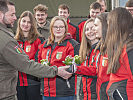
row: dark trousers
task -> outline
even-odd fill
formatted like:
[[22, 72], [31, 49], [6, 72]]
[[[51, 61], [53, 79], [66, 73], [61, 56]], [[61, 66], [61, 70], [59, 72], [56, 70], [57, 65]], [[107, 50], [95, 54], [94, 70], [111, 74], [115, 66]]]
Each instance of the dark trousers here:
[[40, 85], [32, 85], [28, 86], [17, 86], [17, 96], [18, 100], [42, 100], [42, 96], [40, 94]]
[[71, 96], [61, 97], [49, 97], [43, 96], [43, 100], [75, 100], [75, 96]]

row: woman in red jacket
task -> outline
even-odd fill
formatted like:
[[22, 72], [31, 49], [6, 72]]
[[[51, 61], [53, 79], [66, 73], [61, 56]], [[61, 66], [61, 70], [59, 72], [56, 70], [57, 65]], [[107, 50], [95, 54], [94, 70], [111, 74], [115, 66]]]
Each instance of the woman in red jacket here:
[[107, 17], [108, 13], [106, 11], [105, 13], [101, 13], [103, 14], [97, 16], [95, 20], [95, 24], [94, 22], [95, 27], [94, 27], [98, 38], [101, 38], [99, 43], [95, 49], [100, 48], [100, 55], [98, 59], [98, 62], [95, 64], [98, 66], [97, 71], [97, 94], [98, 100], [108, 100], [108, 97], [106, 92], [106, 88], [108, 84], [110, 75], [107, 74], [106, 71], [107, 73], [108, 61], [108, 57], [106, 53], [104, 52], [104, 48], [103, 44], [104, 46], [107, 30], [107, 25], [108, 27], [107, 22]]
[[[96, 35], [92, 29], [93, 29], [94, 25], [94, 19], [88, 19], [85, 23], [83, 30], [82, 40], [81, 43], [79, 52], [79, 56], [81, 56], [81, 61], [84, 62], [80, 65], [83, 67], [85, 66], [89, 67], [89, 65], [90, 65], [94, 62], [95, 52], [94, 54], [94, 49], [97, 44], [99, 40], [96, 37]], [[83, 100], [97, 100], [96, 88], [96, 84], [97, 78], [94, 76], [95, 77], [91, 76], [87, 76], [83, 75], [82, 78], [80, 90], [84, 91], [83, 92], [83, 94], [81, 94], [80, 95], [81, 98], [81, 95], [83, 95]]]
[[109, 100], [133, 100], [133, 95], [132, 97], [133, 91], [133, 20], [132, 16], [129, 11], [124, 8], [120, 7], [118, 7], [109, 13], [108, 18], [108, 27], [107, 36], [105, 42], [106, 51], [108, 55], [109, 61], [108, 70], [107, 68], [107, 73], [110, 74], [110, 78], [109, 83], [107, 88], [107, 92], [109, 97]]
[[[51, 35], [43, 44], [39, 46], [38, 58], [38, 62], [40, 62], [40, 60], [45, 59], [49, 62], [50, 66], [56, 65], [57, 67], [66, 65], [61, 61], [65, 61], [65, 58], [69, 55], [73, 56], [78, 54], [79, 48], [79, 43], [73, 39], [72, 39], [71, 35], [66, 32], [68, 32], [68, 28], [66, 20], [62, 17], [58, 16], [55, 16], [51, 21], [50, 25], [50, 29]], [[41, 91], [43, 95], [43, 100], [74, 100], [76, 92], [76, 83], [77, 79], [75, 75], [74, 75], [67, 80], [69, 81], [67, 81], [62, 78], [58, 76], [57, 76], [53, 78], [46, 78], [42, 79], [41, 90]], [[70, 75], [71, 77], [71, 74]]]
[[[38, 46], [43, 42], [43, 38], [40, 37], [40, 35], [37, 30], [34, 17], [32, 13], [30, 11], [26, 11], [22, 13], [18, 21], [18, 25], [16, 34], [15, 38], [18, 42], [20, 46], [24, 49], [25, 53], [28, 55], [31, 60], [35, 60], [35, 55], [38, 49]], [[39, 83], [38, 78], [24, 73], [22, 72], [17, 72], [19, 73], [18, 78], [17, 90], [17, 94], [18, 100], [41, 100], [40, 91], [40, 81]]]
[[[108, 59], [106, 54], [104, 54], [103, 45], [105, 40], [107, 28], [107, 14], [109, 13], [103, 13], [99, 15], [98, 15], [95, 20], [94, 23], [94, 29], [96, 33], [96, 37], [101, 40], [99, 42], [95, 47], [93, 52], [91, 52], [91, 55], [93, 55], [94, 59], [92, 64], [90, 63], [88, 68], [88, 66], [77, 66], [77, 70], [76, 73], [79, 74], [91, 76], [96, 76], [97, 74], [97, 86], [96, 84], [97, 92], [97, 96], [98, 100], [107, 100], [108, 98], [106, 93], [106, 89], [109, 79], [109, 75], [106, 74], [108, 73], [104, 73], [107, 71], [107, 66], [108, 64], [107, 59]], [[100, 55], [99, 52], [99, 47], [100, 49]], [[92, 58], [90, 58], [90, 62], [91, 61]]]

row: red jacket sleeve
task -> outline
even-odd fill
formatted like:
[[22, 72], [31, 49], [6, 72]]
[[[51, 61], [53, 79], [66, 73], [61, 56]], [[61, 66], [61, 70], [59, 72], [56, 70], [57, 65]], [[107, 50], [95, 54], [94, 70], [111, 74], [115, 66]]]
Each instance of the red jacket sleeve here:
[[91, 76], [96, 76], [96, 67], [92, 66], [87, 67], [89, 66], [77, 66], [77, 69], [76, 74], [79, 74]]

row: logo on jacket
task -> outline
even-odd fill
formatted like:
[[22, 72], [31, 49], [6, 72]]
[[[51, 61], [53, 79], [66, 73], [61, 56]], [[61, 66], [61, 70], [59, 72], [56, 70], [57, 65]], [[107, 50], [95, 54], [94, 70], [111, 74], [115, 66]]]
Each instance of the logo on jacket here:
[[23, 48], [23, 46], [24, 45], [20, 44], [20, 47]]
[[31, 45], [27, 45], [29, 46], [26, 46], [26, 52], [30, 52], [31, 48]]
[[15, 50], [16, 48], [17, 53], [21, 54], [22, 52], [21, 48], [19, 46], [15, 46]]
[[103, 67], [107, 66], [108, 62], [108, 58], [107, 57], [103, 57], [102, 64]]
[[56, 59], [61, 59], [62, 57], [62, 52], [57, 52], [56, 57]]

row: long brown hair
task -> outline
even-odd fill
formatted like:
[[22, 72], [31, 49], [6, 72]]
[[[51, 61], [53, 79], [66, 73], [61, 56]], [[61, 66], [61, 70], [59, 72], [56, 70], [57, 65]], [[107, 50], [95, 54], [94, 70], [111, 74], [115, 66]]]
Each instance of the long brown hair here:
[[17, 29], [15, 37], [16, 40], [23, 40], [24, 39], [24, 35], [21, 28], [20, 27], [20, 23], [23, 17], [29, 16], [28, 17], [30, 18], [31, 28], [28, 35], [28, 41], [32, 44], [40, 35], [37, 30], [36, 22], [34, 17], [32, 13], [29, 11], [24, 11], [21, 15], [18, 21], [17, 25]]
[[131, 32], [131, 31], [133, 28], [133, 20], [132, 16], [125, 8], [119, 7], [115, 9], [110, 12], [108, 16], [108, 26], [107, 35], [105, 41], [106, 51], [108, 55], [109, 63], [107, 71], [108, 75], [110, 73], [117, 73], [115, 72], [119, 69], [120, 65], [119, 61], [122, 50], [125, 44], [126, 46], [127, 44], [127, 48], [132, 46], [133, 42], [133, 36]]
[[65, 31], [64, 36], [58, 43], [58, 44], [62, 42], [66, 36], [66, 35], [68, 31], [68, 26], [66, 21], [63, 17], [59, 16], [56, 16], [52, 18], [50, 25], [50, 29], [51, 37], [48, 38], [48, 41], [47, 45], [52, 44], [54, 43], [55, 37], [53, 31], [53, 26], [55, 22], [55, 21], [59, 20], [63, 21], [63, 22], [65, 26]]
[[100, 52], [103, 56], [105, 53], [105, 49], [106, 47], [104, 45], [107, 31], [108, 23], [107, 25], [107, 20], [108, 12], [103, 12], [105, 13], [102, 13], [95, 18], [98, 18], [99, 19], [102, 25], [102, 36], [94, 51], [94, 52], [99, 48], [100, 48]]
[[86, 57], [87, 56], [89, 51], [90, 51], [91, 47], [91, 43], [90, 40], [88, 40], [85, 34], [86, 29], [86, 25], [91, 22], [94, 22], [94, 19], [89, 19], [85, 22], [83, 30], [82, 39], [79, 52], [79, 56], [81, 56], [81, 60], [82, 62], [85, 61]]

